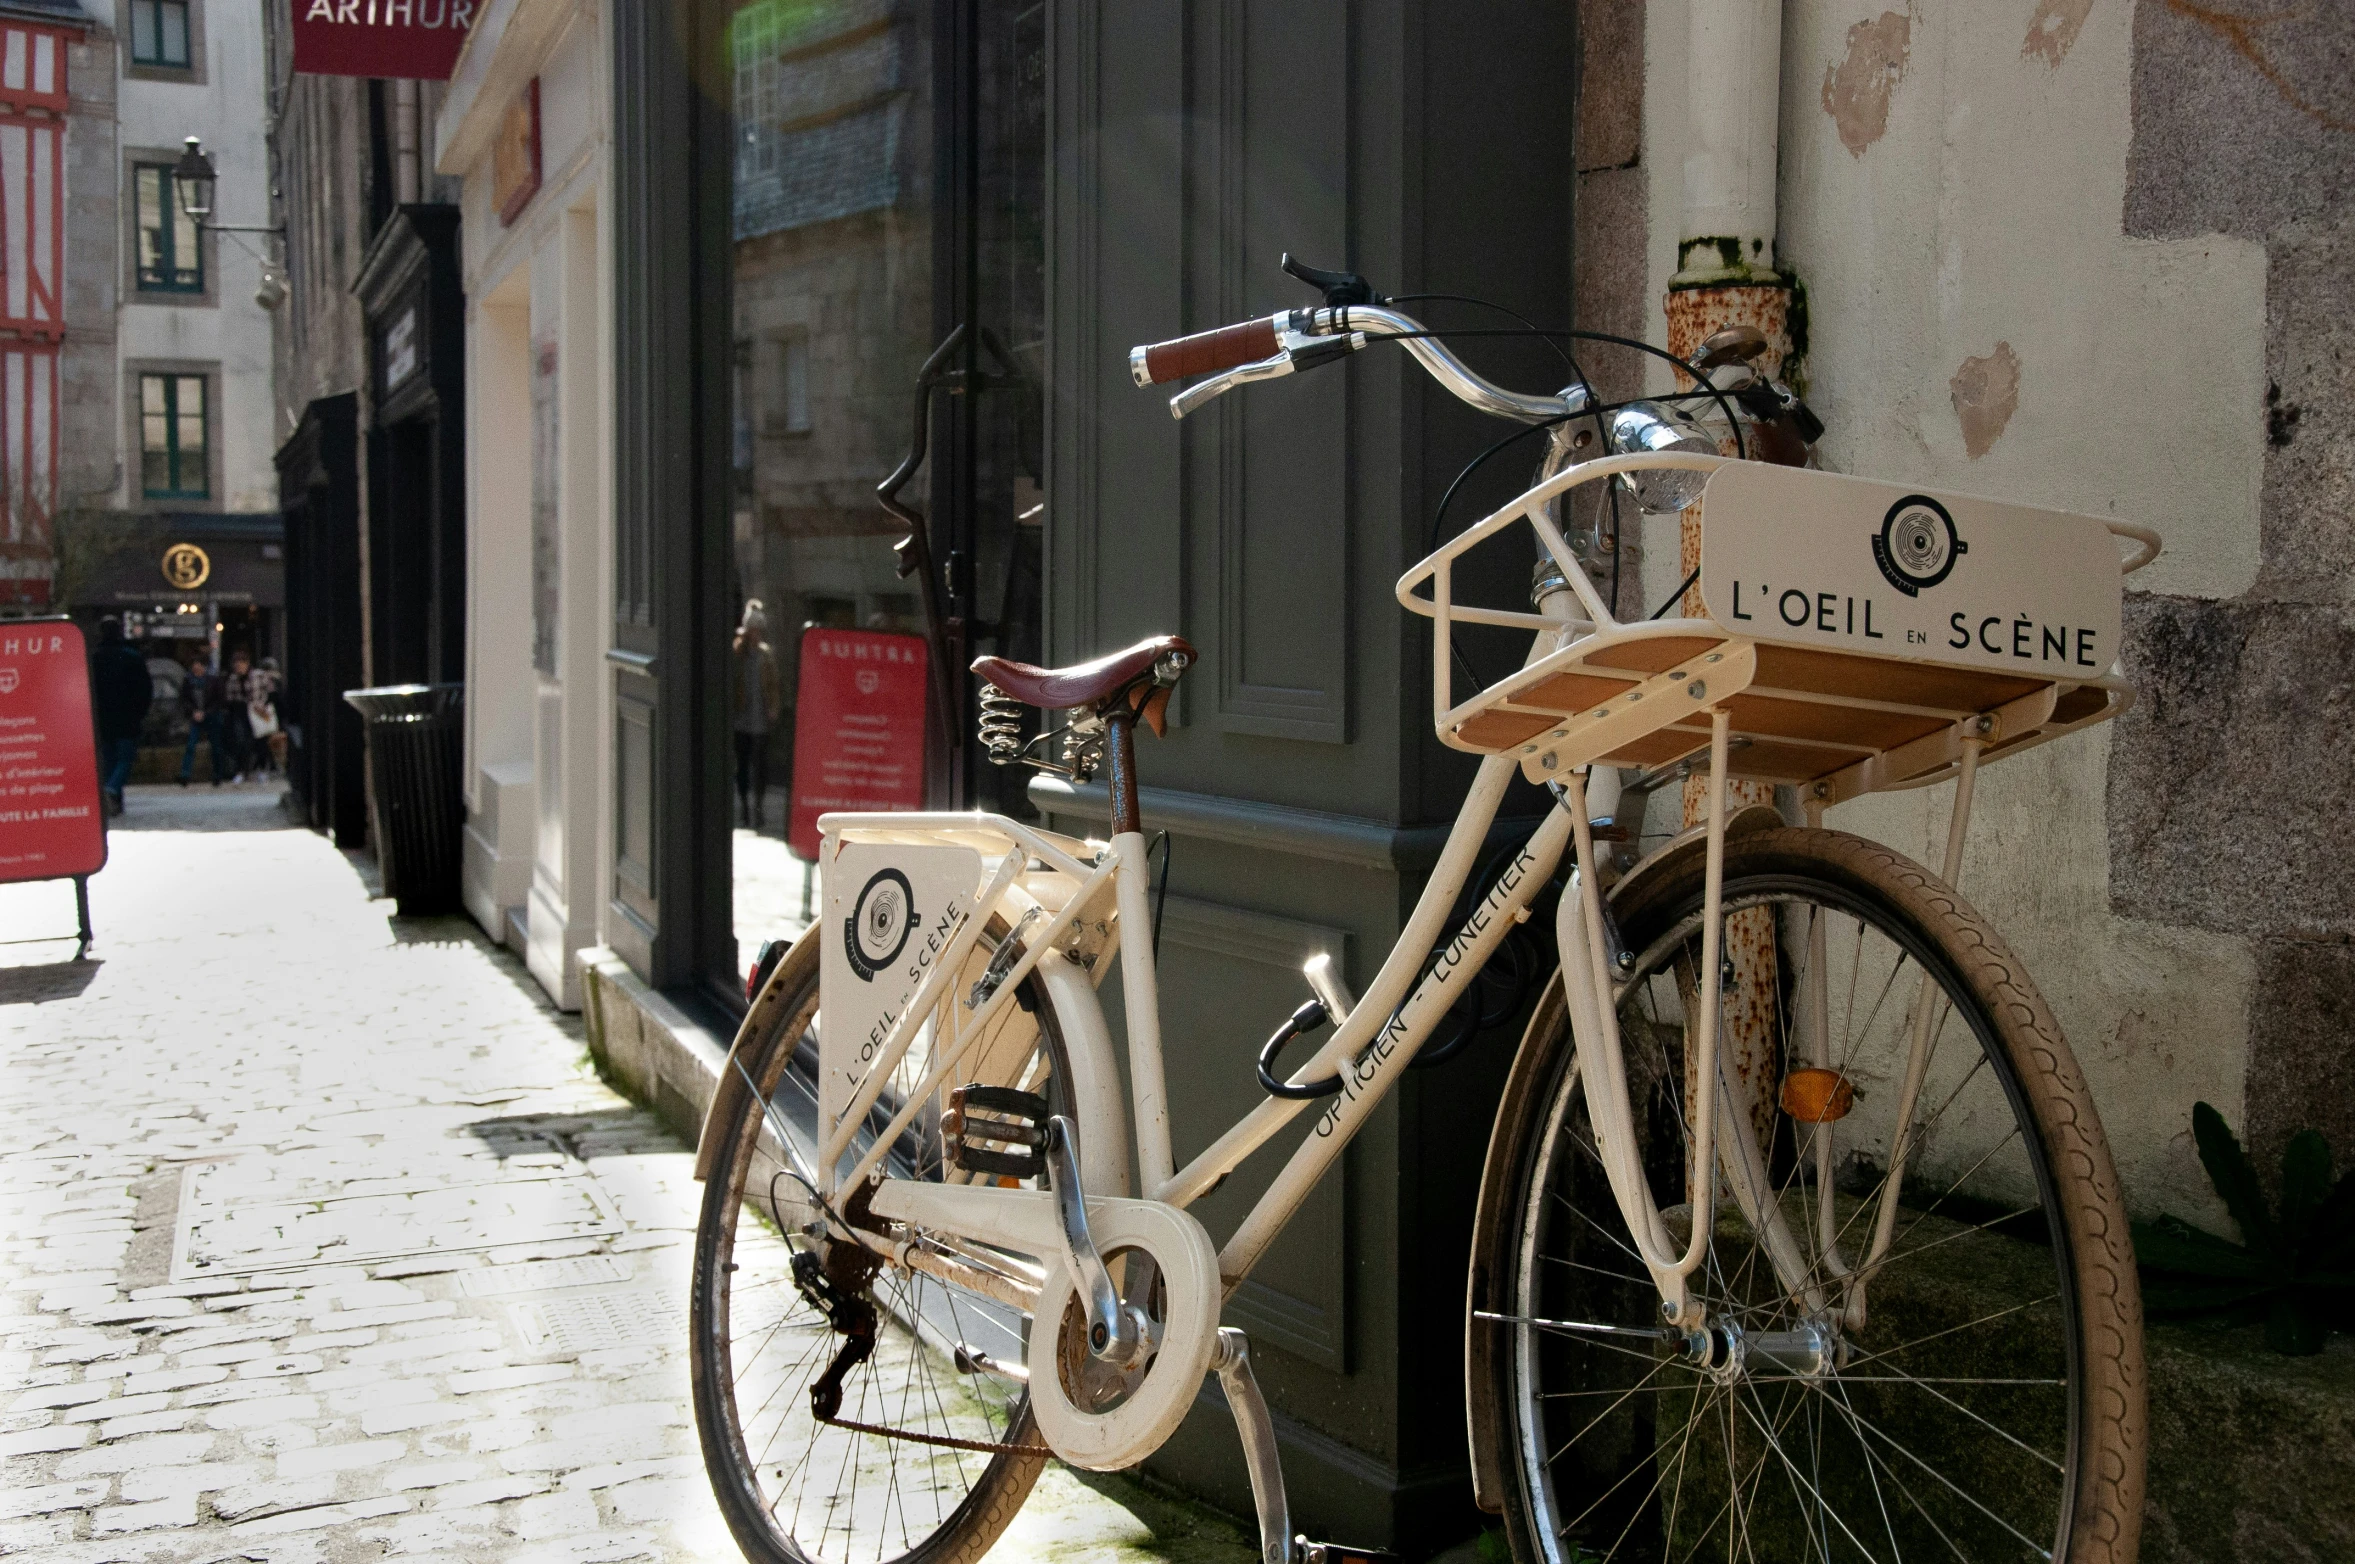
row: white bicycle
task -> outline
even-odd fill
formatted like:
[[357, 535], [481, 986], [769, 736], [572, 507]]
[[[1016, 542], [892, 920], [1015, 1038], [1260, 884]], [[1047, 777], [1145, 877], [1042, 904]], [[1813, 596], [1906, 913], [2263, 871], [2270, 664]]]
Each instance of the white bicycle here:
[[[1716, 340], [1682, 396], [1602, 408], [1584, 387], [1533, 397], [1493, 386], [1356, 278], [1312, 273], [1328, 302], [1136, 352], [1139, 384], [1209, 374], [1172, 403], [1180, 417], [1224, 391], [1394, 340], [1472, 406], [1553, 432], [1538, 483], [1407, 571], [1398, 599], [1434, 622], [1434, 724], [1443, 743], [1485, 757], [1412, 916], [1361, 996], [1320, 956], [1303, 974], [1313, 996], [1259, 1052], [1266, 1099], [1184, 1167], [1174, 1163], [1133, 744], [1195, 657], [1176, 636], [1061, 671], [983, 660], [985, 734], [1002, 754], [1110, 784], [1109, 840], [1080, 840], [995, 814], [830, 815], [821, 822], [824, 917], [761, 976], [698, 1151], [706, 1184], [692, 1299], [695, 1407], [713, 1485], [746, 1557], [760, 1561], [976, 1560], [1008, 1524], [1051, 1454], [1080, 1468], [1122, 1469], [1154, 1452], [1218, 1372], [1246, 1448], [1267, 1564], [1367, 1556], [1291, 1536], [1272, 1424], [1222, 1307], [1516, 923], [1549, 914], [1561, 961], [1529, 1020], [1493, 1130], [1476, 1221], [1463, 1344], [1476, 1492], [1524, 1560], [2034, 1558], [2131, 1564], [2140, 1525], [2145, 1423], [2139, 1301], [2118, 1181], [2087, 1088], [2041, 997], [1997, 934], [1952, 890], [1980, 766], [2118, 713], [2121, 576], [2157, 554], [2156, 535], [2121, 524], [1722, 455], [1793, 442], [1794, 399], [1750, 370], [1739, 333]], [[1674, 614], [1623, 623], [1597, 590], [1595, 539], [1563, 519], [1610, 484], [1653, 512], [1701, 507], [1699, 562]], [[1957, 784], [1943, 877], [1820, 821], [1829, 803], [1949, 778]], [[1243, 1223], [1217, 1244], [1186, 1208], [1305, 1111], [1318, 1117]], [[1455, 562], [1523, 526], [1540, 546], [1533, 610], [1457, 603]], [[1525, 664], [1457, 702], [1450, 628], [1467, 623], [1529, 632]], [[1491, 884], [1474, 869], [1516, 770], [1558, 801]], [[1689, 824], [1645, 851], [1643, 800], [1682, 785]], [[1124, 1000], [1127, 1088], [1096, 992], [1116, 966]], [[1058, 735], [1020, 745], [1015, 703], [1070, 714]], [[1728, 799], [1742, 781], [1783, 787], [1784, 812]], [[1188, 1037], [1190, 1069], [1236, 1043]]]

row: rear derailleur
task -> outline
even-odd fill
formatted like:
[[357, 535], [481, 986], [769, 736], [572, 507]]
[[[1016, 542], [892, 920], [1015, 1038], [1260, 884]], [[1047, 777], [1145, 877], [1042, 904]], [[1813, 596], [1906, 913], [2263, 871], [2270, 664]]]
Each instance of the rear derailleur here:
[[[823, 1255], [813, 1249], [796, 1249], [790, 1269], [798, 1293], [845, 1339], [830, 1365], [810, 1386], [811, 1413], [820, 1424], [834, 1422], [840, 1409], [846, 1375], [871, 1355], [877, 1340], [878, 1314], [867, 1294], [882, 1259], [856, 1243], [837, 1241], [825, 1244]], [[852, 1207], [863, 1206], [864, 1200], [853, 1198]]]

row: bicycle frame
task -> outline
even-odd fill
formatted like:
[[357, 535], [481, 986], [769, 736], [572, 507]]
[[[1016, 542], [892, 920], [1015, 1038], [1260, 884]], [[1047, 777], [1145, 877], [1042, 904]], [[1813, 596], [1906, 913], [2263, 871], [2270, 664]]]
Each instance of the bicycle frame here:
[[[1598, 1124], [1617, 1149], [1611, 1184], [1632, 1232], [1651, 1237], [1645, 1256], [1671, 1318], [1686, 1313], [1684, 1282], [1704, 1249], [1707, 1224], [1700, 1221], [1681, 1254], [1671, 1254], [1664, 1221], [1634, 1162], [1632, 1124], [1606, 972], [1595, 850], [1576, 779], [1426, 971], [1422, 968], [1472, 873], [1518, 761], [1510, 755], [1485, 756], [1413, 911], [1364, 996], [1334, 1016], [1334, 1031], [1290, 1077], [1295, 1086], [1338, 1075], [1342, 1089], [1330, 1098], [1266, 1098], [1181, 1169], [1173, 1161], [1152, 942], [1120, 935], [1152, 927], [1144, 837], [1135, 831], [1088, 844], [996, 816], [961, 814], [828, 815], [821, 823], [830, 843], [842, 839], [963, 844], [997, 850], [1001, 863], [895, 1023], [845, 1111], [828, 1130], [816, 1162], [825, 1196], [865, 1181], [1035, 971], [1047, 972], [1070, 1063], [1091, 1193], [1125, 1195], [1131, 1125], [1145, 1199], [1186, 1208], [1316, 1103], [1319, 1120], [1217, 1255], [1221, 1288], [1229, 1295], [1245, 1279], [1503, 940], [1570, 849], [1580, 870], [1557, 930]], [[1524, 515], [1534, 521], [1589, 617], [1455, 611], [1456, 617], [1536, 628], [1524, 673], [1611, 621], [1559, 533], [1540, 508], [1570, 484], [1633, 465], [1714, 465], [1713, 459], [1647, 457], [1593, 463], [1533, 488], [1401, 580], [1401, 595], [1440, 562]], [[1106, 1083], [1118, 1079], [1108, 1029], [1092, 985], [1074, 981], [1055, 948], [1108, 894], [1117, 910], [1131, 1095], [1127, 1125], [1115, 1120]], [[1075, 885], [1060, 907], [1027, 911], [1023, 955], [979, 1004], [960, 1003], [947, 989], [971, 957], [987, 911], [1003, 902], [1031, 860]], [[936, 1025], [930, 1070], [845, 1174], [835, 1175], [873, 1105], [929, 1020]], [[1721, 876], [1727, 755], [1722, 711], [1713, 747], [1708, 890], [1713, 914]], [[1703, 1123], [1717, 1128], [1716, 985], [1704, 983], [1700, 1032]], [[1758, 1159], [1733, 1153], [1737, 1200], [1772, 1227], [1781, 1217], [1740, 1174]], [[1716, 1182], [1705, 1131], [1692, 1206], [1712, 1209]], [[1720, 933], [1713, 915], [1704, 934], [1704, 967], [1713, 965]]]
[[[1105, 1082], [1118, 1079], [1108, 1027], [1092, 986], [1084, 981], [1050, 983], [1072, 1070], [1091, 1192], [1126, 1193], [1126, 1128], [1132, 1127], [1145, 1198], [1183, 1208], [1193, 1203], [1313, 1104], [1321, 1112], [1317, 1131], [1299, 1147], [1218, 1256], [1222, 1287], [1230, 1293], [1249, 1273], [1420, 1048], [1559, 863], [1572, 831], [1568, 813], [1556, 808], [1461, 925], [1429, 973], [1420, 970], [1472, 872], [1514, 769], [1511, 759], [1485, 759], [1415, 909], [1371, 986], [1291, 1078], [1296, 1085], [1340, 1073], [1343, 1090], [1328, 1099], [1267, 1098], [1183, 1168], [1174, 1167], [1158, 1015], [1158, 985], [1148, 939], [1120, 941], [1132, 1099], [1125, 1123], [1107, 1123]], [[994, 815], [904, 814], [827, 816], [827, 834], [911, 841], [972, 840], [977, 833], [1002, 835], [1010, 851], [880, 1049], [858, 1092], [818, 1149], [819, 1186], [826, 1197], [864, 1181], [980, 1038], [987, 1035], [1024, 979], [1042, 967], [1072, 969], [1054, 948], [1110, 891], [1123, 931], [1152, 927], [1142, 836], [1127, 832], [1085, 857], [1089, 845]], [[947, 994], [952, 975], [965, 969], [987, 909], [1010, 889], [1026, 855], [1078, 882], [1066, 903], [1024, 931], [1024, 954], [978, 1008]], [[951, 1017], [929, 1072], [859, 1158], [833, 1176], [889, 1077], [930, 1018], [945, 1011]]]

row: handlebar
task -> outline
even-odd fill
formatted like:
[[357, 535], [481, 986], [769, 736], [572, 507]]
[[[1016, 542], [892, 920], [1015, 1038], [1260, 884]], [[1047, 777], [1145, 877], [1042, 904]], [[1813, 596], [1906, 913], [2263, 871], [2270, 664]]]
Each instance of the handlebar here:
[[1410, 316], [1379, 305], [1350, 305], [1282, 311], [1270, 316], [1133, 349], [1129, 361], [1137, 385], [1148, 386], [1201, 375], [1215, 375], [1172, 398], [1172, 417], [1181, 418], [1233, 387], [1330, 362], [1379, 339], [1398, 339], [1435, 380], [1474, 409], [1516, 422], [1541, 423], [1584, 411], [1590, 401], [1583, 385], [1546, 397], [1506, 391], [1473, 371]]
[[1289, 324], [1294, 311], [1285, 311], [1267, 317], [1131, 349], [1130, 366], [1137, 386], [1143, 387], [1230, 369], [1277, 355], [1280, 350], [1279, 329]]

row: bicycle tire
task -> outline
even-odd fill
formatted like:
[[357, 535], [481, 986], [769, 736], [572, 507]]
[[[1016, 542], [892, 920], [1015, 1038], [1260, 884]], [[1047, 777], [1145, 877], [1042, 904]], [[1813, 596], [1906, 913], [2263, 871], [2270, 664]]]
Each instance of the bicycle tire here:
[[[1779, 828], [1727, 841], [1724, 868], [1725, 905], [1831, 908], [1857, 918], [1860, 954], [1868, 922], [1915, 962], [1966, 1024], [1997, 1090], [1986, 1099], [2008, 1105], [2039, 1208], [2032, 1220], [2017, 1210], [1975, 1225], [1936, 1218], [1969, 1210], [1976, 1165], [1908, 1222], [1870, 1283], [1884, 1298], [1878, 1321], [1902, 1331], [1907, 1286], [1935, 1299], [1946, 1272], [1965, 1272], [1957, 1293], [1975, 1311], [2002, 1302], [2004, 1284], [2032, 1294], [2050, 1278], [2055, 1296], [1970, 1320], [1938, 1348], [1926, 1336], [1872, 1353], [1885, 1383], [1867, 1386], [1842, 1367], [1837, 1395], [1797, 1373], [1750, 1386], [1761, 1408], [1772, 1394], [1803, 1404], [1812, 1393], [1828, 1404], [1805, 1415], [1815, 1437], [1811, 1487], [1797, 1421], [1774, 1422], [1743, 1407], [1741, 1385], [1715, 1390], [1678, 1382], [1679, 1367], [1655, 1367], [1641, 1379], [1585, 1336], [1529, 1323], [1546, 1302], [1621, 1296], [1657, 1314], [1656, 1293], [1573, 1273], [1610, 1250], [1576, 1223], [1625, 1233], [1588, 1146], [1580, 1148], [1581, 1089], [1558, 973], [1533, 1019], [1515, 1075], [1531, 1089], [1509, 1092], [1489, 1175], [1501, 1184], [1500, 1218], [1477, 1234], [1472, 1305], [1518, 1321], [1484, 1327], [1500, 1332], [1493, 1351], [1470, 1354], [1476, 1373], [1484, 1362], [1491, 1384], [1474, 1387], [1474, 1404], [1491, 1406], [1508, 1537], [1516, 1559], [1560, 1564], [1606, 1557], [1880, 1557], [1884, 1529], [1893, 1552], [1909, 1553], [1898, 1535], [1938, 1531], [1941, 1513], [1957, 1513], [1985, 1533], [2002, 1521], [2011, 1537], [1963, 1549], [1972, 1559], [1994, 1557], [2024, 1537], [2009, 1517], [1943, 1474], [1958, 1499], [1897, 1458], [1908, 1447], [1892, 1434], [1956, 1419], [1930, 1401], [1934, 1394], [1999, 1434], [1998, 1415], [2065, 1431], [2052, 1454], [2017, 1438], [2020, 1449], [2059, 1469], [2057, 1480], [2007, 1448], [1969, 1480], [1995, 1487], [1994, 1474], [2029, 1468], [2033, 1481], [1991, 1495], [2025, 1517], [2050, 1483], [2053, 1537], [2028, 1535], [2023, 1557], [2046, 1549], [2069, 1564], [2132, 1564], [2139, 1541], [2147, 1431], [2139, 1294], [2117, 1175], [2084, 1081], [2048, 1009], [2016, 957], [1977, 913], [1930, 873], [1877, 843], [1834, 831]], [[1697, 926], [1703, 891], [1703, 856], [1693, 852], [1626, 887], [1613, 907], [1629, 951], [1643, 953], [1621, 996], [1623, 1030], [1633, 1005]], [[1685, 1187], [1670, 1143], [1684, 1135], [1676, 1102], [1663, 1104], [1658, 1080], [1637, 1108], [1637, 1130], [1660, 1203]], [[1835, 1131], [1837, 1122], [1808, 1129], [1777, 1115], [1775, 1194], [1789, 1216], [1795, 1187], [1805, 1211], [1811, 1136]], [[1969, 1363], [1973, 1352], [2064, 1364], [2066, 1378], [1920, 1377], [1919, 1364], [1946, 1353]], [[1689, 1470], [1709, 1463], [1717, 1447], [1726, 1451], [1723, 1508], [1700, 1520], [1705, 1489], [1684, 1509]], [[1727, 1216], [1722, 1199], [1709, 1250], [1713, 1268], [1736, 1251], [1747, 1222]], [[1869, 1485], [1884, 1513], [1855, 1521], [1834, 1513], [1833, 1494], [1862, 1493]], [[1813, 1195], [1824, 1234], [1833, 1232], [1847, 1187], [1839, 1181]], [[1909, 1167], [1899, 1211], [1915, 1212], [1932, 1188], [1932, 1175]], [[1736, 1271], [1726, 1289], [1728, 1312], [1739, 1316], [1763, 1290]], [[1823, 1273], [1841, 1245], [1805, 1237], [1811, 1276]], [[1776, 1017], [1787, 1022], [1803, 1010], [1796, 975], [1784, 980]], [[1924, 1170], [1936, 1159], [1938, 1119], [1932, 1116], [1914, 1144]], [[1835, 1457], [1850, 1444], [1862, 1455], [1840, 1476], [1823, 1461], [1828, 1427]], [[1788, 1509], [1764, 1480], [1772, 1462], [1791, 1478]], [[1971, 1063], [1938, 1115], [1972, 1088], [1980, 1066]], [[1734, 1453], [1746, 1440], [1759, 1450], [1753, 1475], [1741, 1471]], [[1795, 1548], [1773, 1540], [1785, 1512], [1804, 1544]], [[1911, 1479], [1930, 1496], [1898, 1493], [1887, 1472]], [[1873, 1196], [1858, 1196], [1840, 1236], [1851, 1231]], [[1630, 1077], [1644, 1079], [1634, 1056], [1648, 1044], [1630, 1040]], [[1615, 1431], [1622, 1443], [1615, 1457], [1596, 1446]], [[1954, 1556], [1955, 1538], [1941, 1533], [1937, 1557]], [[1546, 1252], [1555, 1227], [1578, 1236]], [[1682, 1047], [1669, 1028], [1662, 1061]], [[1940, 1019], [1932, 1049], [1945, 1047], [1947, 1021]], [[2008, 1135], [1979, 1159], [1982, 1166], [2011, 1142]], [[1778, 923], [1778, 949], [1793, 925], [1788, 915]], [[1859, 1406], [1900, 1407], [1866, 1418]], [[1866, 1113], [1857, 1109], [1857, 1142], [1864, 1140]], [[1655, 1364], [1676, 1349], [1650, 1348]], [[1674, 1472], [1673, 1499], [1659, 1497]], [[1959, 1244], [1941, 1260], [1928, 1251]], [[1647, 1492], [1634, 1479], [1650, 1469]], [[1821, 927], [1830, 913], [1806, 913]], [[1813, 1000], [1828, 1017], [1832, 1000]], [[1726, 1516], [1722, 1544], [1713, 1529]]]
[[[974, 1564], [1016, 1515], [1045, 1464], [1044, 1455], [1022, 1451], [965, 1452], [833, 1430], [846, 1451], [853, 1525], [857, 1524], [856, 1475], [875, 1459], [894, 1466], [902, 1458], [937, 1477], [944, 1463], [954, 1472], [974, 1474], [962, 1497], [921, 1534], [832, 1554], [780, 1519], [778, 1499], [767, 1496], [746, 1424], [768, 1414], [739, 1404], [745, 1375], [730, 1333], [741, 1263], [736, 1257], [745, 1213], [747, 1180], [759, 1158], [764, 1105], [783, 1089], [796, 1052], [814, 1024], [820, 988], [816, 931], [793, 944], [770, 981], [784, 997], [767, 1012], [768, 1025], [739, 1052], [757, 1091], [740, 1093], [729, 1122], [708, 1129], [722, 1140], [707, 1180], [696, 1235], [690, 1310], [691, 1378], [697, 1425], [707, 1471], [721, 1511], [745, 1558], [759, 1564], [829, 1564], [846, 1557], [883, 1564]], [[1041, 1089], [1058, 1111], [1067, 1112], [1067, 1059], [1043, 984], [1026, 981], [1023, 1012], [1035, 1016], [1050, 1072]], [[1042, 1444], [1025, 1393], [1014, 1396], [988, 1434], [995, 1442], [1034, 1450]], [[862, 1391], [852, 1388], [839, 1415], [868, 1422], [894, 1420], [871, 1411], [861, 1420]], [[820, 1539], [831, 1532], [827, 1518], [845, 1507], [836, 1495], [819, 1509]], [[869, 1284], [869, 1296], [896, 1277], [916, 1276], [885, 1265]], [[806, 1399], [806, 1385], [781, 1385], [783, 1397]], [[920, 1362], [924, 1343], [915, 1338], [907, 1360]], [[879, 1376], [882, 1352], [860, 1368]], [[898, 1509], [904, 1533], [909, 1509], [903, 1493]], [[892, 1407], [888, 1389], [867, 1399]], [[780, 1279], [770, 1274], [752, 1284], [776, 1287]], [[812, 1333], [822, 1356], [829, 1338]]]

